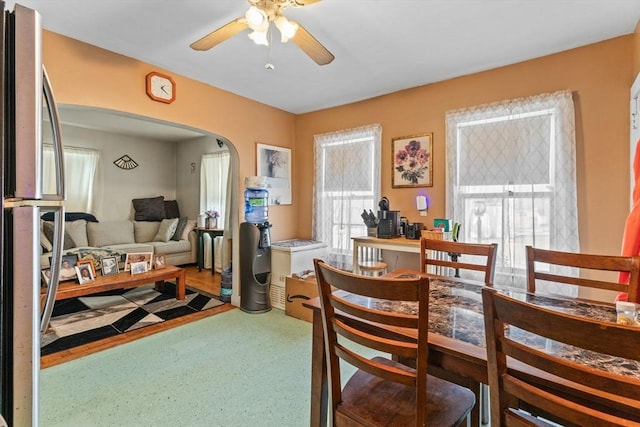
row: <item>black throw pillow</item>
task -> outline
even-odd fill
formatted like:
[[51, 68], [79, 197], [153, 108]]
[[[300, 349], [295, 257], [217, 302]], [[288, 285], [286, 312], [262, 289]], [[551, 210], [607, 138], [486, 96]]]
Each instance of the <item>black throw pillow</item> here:
[[175, 200], [166, 200], [164, 201], [165, 207], [165, 218], [168, 219], [176, 218], [180, 218], [180, 213], [177, 201]]
[[[88, 222], [99, 222], [93, 214], [81, 212], [65, 212], [65, 221], [68, 222], [85, 219]], [[47, 212], [41, 216], [41, 219], [45, 221], [54, 221], [54, 212]]]
[[181, 217], [178, 222], [175, 232], [171, 238], [171, 240], [177, 241], [180, 240], [186, 226], [188, 219], [188, 217]]
[[135, 212], [135, 216], [134, 217], [136, 221], [160, 221], [165, 219], [165, 211], [164, 196], [156, 196], [158, 197], [134, 199], [132, 201]]

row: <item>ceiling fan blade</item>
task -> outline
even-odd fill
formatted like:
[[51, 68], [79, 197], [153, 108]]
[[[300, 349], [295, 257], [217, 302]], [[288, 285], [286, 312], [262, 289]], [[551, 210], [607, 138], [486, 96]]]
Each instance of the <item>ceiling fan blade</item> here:
[[248, 24], [244, 18], [238, 18], [226, 24], [191, 44], [190, 47], [195, 50], [203, 51], [208, 50], [220, 43], [228, 39], [242, 31], [248, 28]]
[[300, 24], [295, 34], [291, 39], [294, 43], [319, 65], [325, 65], [331, 63], [335, 58], [333, 54], [327, 49], [312, 35], [303, 27]]
[[306, 6], [320, 1], [322, 0], [295, 0], [295, 3], [300, 6]]

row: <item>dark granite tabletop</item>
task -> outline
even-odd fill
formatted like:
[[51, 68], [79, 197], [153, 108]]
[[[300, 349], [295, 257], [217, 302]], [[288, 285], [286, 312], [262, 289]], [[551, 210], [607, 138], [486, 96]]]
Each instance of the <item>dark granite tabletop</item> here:
[[[434, 333], [481, 347], [486, 347], [481, 292], [482, 284], [463, 283], [441, 278], [432, 278], [430, 282], [430, 302], [429, 317], [430, 333]], [[588, 352], [528, 333], [513, 327], [508, 330], [509, 335], [517, 334], [519, 341], [528, 343], [544, 351], [600, 369], [640, 379], [640, 362], [612, 357], [607, 355]], [[515, 298], [550, 309], [607, 322], [616, 323], [616, 311], [614, 305], [538, 294], [531, 294], [519, 289], [502, 288], [500, 290]], [[396, 301], [378, 300], [349, 295], [348, 299], [356, 303], [366, 305], [374, 309], [415, 314], [417, 310], [417, 303]], [[638, 327], [638, 345], [640, 345], [640, 327]]]

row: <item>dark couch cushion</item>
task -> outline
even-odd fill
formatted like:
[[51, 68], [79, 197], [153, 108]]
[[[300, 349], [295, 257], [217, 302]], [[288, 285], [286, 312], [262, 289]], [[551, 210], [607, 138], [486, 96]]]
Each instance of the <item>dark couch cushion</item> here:
[[171, 238], [171, 240], [177, 241], [181, 240], [181, 237], [184, 231], [187, 224], [188, 218], [189, 217], [181, 217], [178, 222], [175, 232]]
[[[99, 222], [93, 214], [81, 212], [65, 212], [65, 221], [74, 221], [83, 219], [89, 222]], [[54, 221], [54, 212], [47, 212], [41, 216], [41, 219], [45, 221]]]
[[180, 218], [180, 213], [177, 201], [175, 200], [166, 200], [164, 201], [165, 207], [165, 218], [169, 219], [176, 218]]
[[165, 211], [164, 196], [156, 196], [158, 197], [134, 199], [132, 201], [135, 212], [135, 221], [160, 221], [165, 219]]

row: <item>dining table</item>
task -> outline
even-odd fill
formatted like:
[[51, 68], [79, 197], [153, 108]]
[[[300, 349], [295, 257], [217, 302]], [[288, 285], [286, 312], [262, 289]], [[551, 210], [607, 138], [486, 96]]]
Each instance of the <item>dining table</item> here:
[[[408, 277], [421, 274], [430, 277], [429, 323], [429, 348], [428, 363], [430, 367], [484, 384], [488, 384], [487, 360], [482, 299], [483, 282], [433, 275], [410, 270], [398, 270], [388, 273], [386, 277]], [[327, 426], [328, 394], [327, 370], [321, 311], [319, 297], [303, 302], [304, 306], [312, 310], [312, 353], [310, 426]], [[586, 353], [562, 344], [545, 339], [515, 328], [510, 328], [506, 333], [519, 340], [534, 345], [541, 350], [597, 368], [627, 376], [634, 381], [640, 381], [640, 361], [621, 359], [595, 353]], [[534, 294], [518, 288], [496, 287], [499, 292], [503, 292], [514, 298], [549, 309], [606, 322], [616, 323], [616, 307], [612, 304], [538, 293]], [[373, 309], [409, 314], [417, 314], [417, 303], [398, 301], [380, 300], [347, 294], [346, 298], [357, 304], [365, 305]], [[535, 376], [541, 386], [555, 388], [565, 393], [572, 394], [571, 387], [547, 373], [520, 364], [510, 363], [508, 368], [522, 375]], [[637, 412], [630, 417], [639, 417]], [[640, 326], [637, 333], [640, 339]]]

